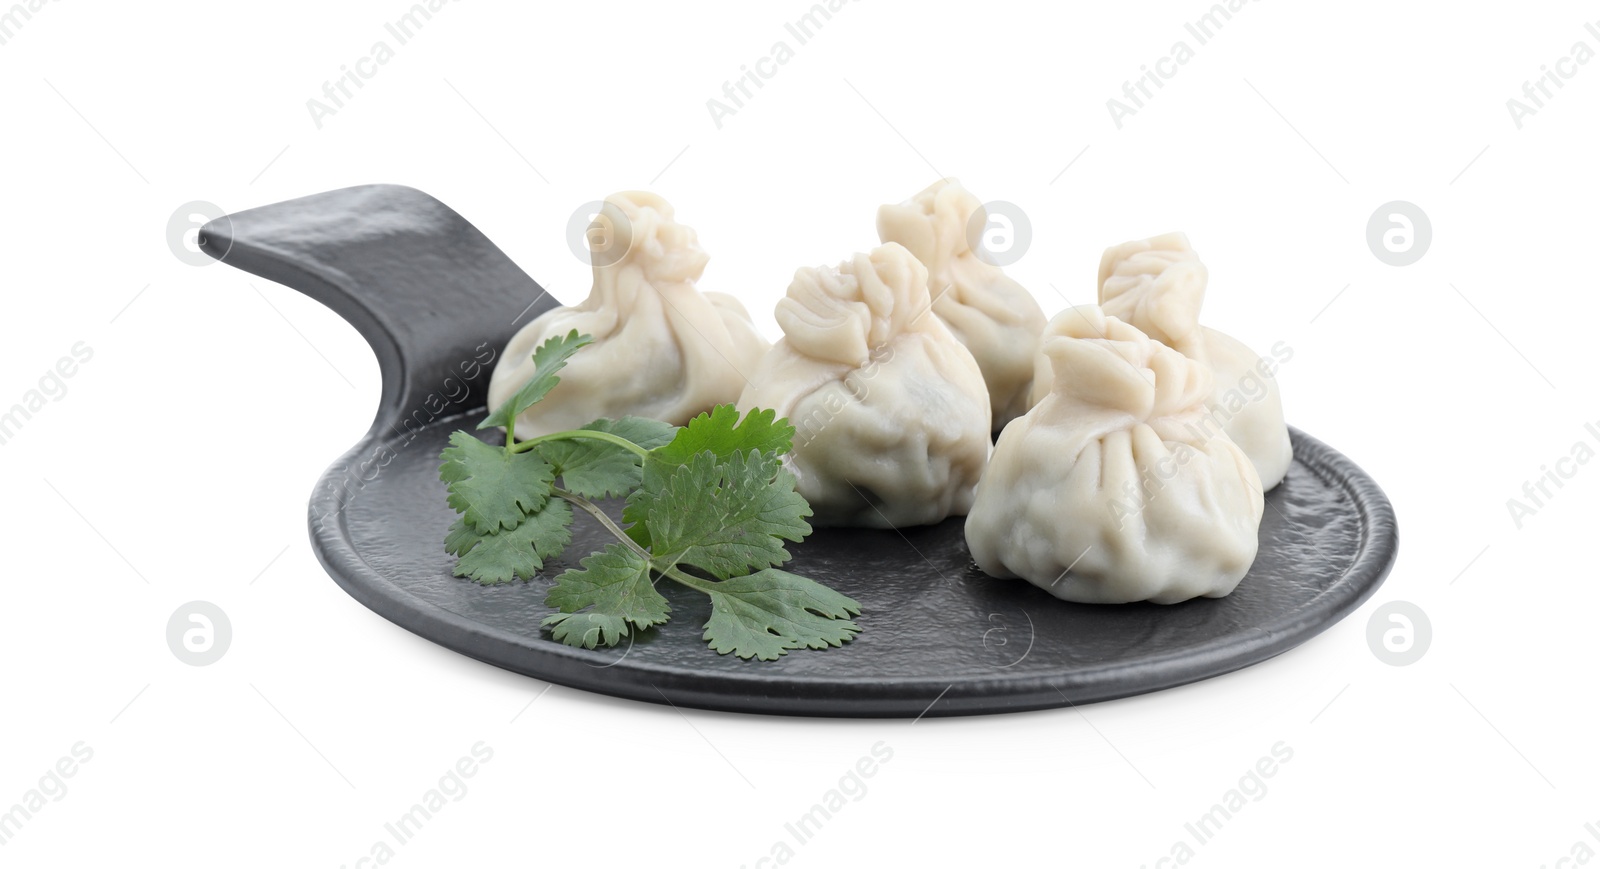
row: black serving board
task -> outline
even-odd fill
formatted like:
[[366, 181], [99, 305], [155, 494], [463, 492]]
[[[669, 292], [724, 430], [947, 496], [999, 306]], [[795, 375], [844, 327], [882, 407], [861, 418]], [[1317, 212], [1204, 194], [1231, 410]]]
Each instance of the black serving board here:
[[331, 578], [365, 606], [410, 631], [470, 657], [551, 682], [626, 698], [721, 710], [818, 716], [903, 717], [981, 714], [1067, 706], [1144, 693], [1230, 672], [1294, 648], [1348, 614], [1372, 594], [1394, 563], [1398, 543], [1395, 515], [1380, 488], [1351, 461], [1307, 435], [1292, 431], [1295, 461], [1285, 481], [1268, 494], [1257, 561], [1232, 595], [1171, 605], [1090, 606], [1061, 602], [1023, 581], [988, 578], [971, 563], [959, 519], [906, 530], [819, 530], [798, 546], [787, 569], [819, 580], [862, 603], [861, 636], [841, 649], [793, 652], [776, 662], [743, 661], [711, 652], [700, 637], [709, 606], [702, 595], [662, 582], [675, 618], [619, 648], [587, 651], [555, 643], [539, 629], [549, 577], [610, 540], [595, 524], [578, 517], [569, 553], [533, 581], [489, 588], [454, 577], [441, 540], [453, 519], [436, 471], [449, 433], [479, 422], [492, 363], [517, 328], [558, 303], [470, 223], [437, 200], [412, 188], [379, 184], [340, 190], [232, 214], [202, 228], [202, 247], [228, 264], [303, 292], [343, 315], [372, 344], [384, 378], [379, 412], [369, 433], [319, 479], [309, 506], [313, 546]]

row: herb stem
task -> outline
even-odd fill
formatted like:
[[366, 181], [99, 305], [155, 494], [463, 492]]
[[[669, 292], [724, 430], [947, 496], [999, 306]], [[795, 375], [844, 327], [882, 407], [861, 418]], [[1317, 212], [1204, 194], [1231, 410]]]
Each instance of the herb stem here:
[[714, 583], [689, 575], [670, 562], [664, 563], [638, 544], [602, 510], [590, 500], [560, 487], [553, 487], [553, 493], [588, 513], [610, 531], [618, 540], [643, 559], [658, 573], [668, 577], [681, 584], [706, 594], [715, 593]]
[[588, 439], [604, 441], [624, 448], [635, 454], [642, 460], [648, 456], [648, 450], [626, 439], [608, 432], [589, 430], [570, 430], [543, 435], [525, 440], [513, 446], [508, 446], [508, 450], [513, 453], [525, 452], [544, 442], [563, 439]]
[[559, 487], [553, 487], [553, 493], [588, 513], [610, 531], [625, 545], [648, 562], [653, 562], [651, 554], [625, 533], [607, 514], [591, 501], [577, 494]]
[[663, 569], [652, 562], [652, 566], [657, 568], [659, 572], [681, 584], [706, 594], [712, 594], [717, 591], [714, 587], [714, 582], [689, 575], [674, 565], [670, 565]]

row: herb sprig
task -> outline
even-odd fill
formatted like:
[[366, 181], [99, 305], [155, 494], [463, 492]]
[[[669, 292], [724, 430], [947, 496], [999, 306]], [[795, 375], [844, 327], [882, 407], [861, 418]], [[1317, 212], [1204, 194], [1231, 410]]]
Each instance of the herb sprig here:
[[[556, 577], [545, 602], [558, 611], [540, 622], [556, 641], [583, 648], [614, 645], [630, 635], [669, 622], [672, 608], [654, 584], [662, 577], [710, 596], [711, 614], [702, 635], [712, 650], [744, 659], [775, 660], [791, 650], [837, 648], [861, 631], [852, 618], [862, 612], [859, 603], [810, 579], [778, 569], [792, 557], [785, 546], [809, 535], [811, 510], [780, 458], [790, 450], [795, 429], [771, 410], [752, 409], [741, 418], [734, 405], [720, 405], [680, 427], [641, 417], [596, 420], [581, 428], [516, 441], [515, 419], [550, 393], [568, 359], [593, 339], [574, 332], [547, 341], [534, 352], [535, 376], [508, 401], [492, 412], [477, 428], [505, 427], [505, 446], [488, 445], [470, 432], [456, 431], [441, 456], [440, 479], [447, 484], [448, 503], [460, 516], [445, 536], [445, 550], [459, 558], [453, 573], [487, 585], [532, 579], [570, 544], [575, 506], [618, 538]], [[625, 497], [620, 525], [595, 500]]]

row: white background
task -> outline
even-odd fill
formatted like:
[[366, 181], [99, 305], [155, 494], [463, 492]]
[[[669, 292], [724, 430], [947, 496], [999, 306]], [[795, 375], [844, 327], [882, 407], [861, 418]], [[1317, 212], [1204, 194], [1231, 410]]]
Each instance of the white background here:
[[[1585, 466], [1519, 530], [1505, 502], [1569, 452], [1600, 413], [1593, 372], [1597, 62], [1587, 64], [1518, 129], [1505, 104], [1581, 40], [1599, 50], [1600, 4], [1249, 3], [1204, 47], [1182, 27], [1206, 12], [1204, 1], [1135, 4], [849, 3], [803, 47], [784, 28], [807, 4], [449, 4], [319, 130], [306, 102], [365, 55], [406, 3], [143, 4], [70, 0], [46, 4], [0, 47], [0, 216], [5, 294], [0, 410], [23, 398], [78, 341], [94, 356], [0, 451], [6, 491], [0, 809], [20, 798], [80, 740], [94, 755], [0, 850], [5, 865], [119, 865], [149, 852], [166, 864], [355, 866], [394, 821], [480, 740], [494, 756], [389, 865], [619, 865], [671, 853], [675, 865], [757, 866], [797, 819], [880, 741], [894, 751], [865, 792], [794, 853], [790, 865], [1153, 865], [1187, 840], [1195, 866], [1548, 866], [1600, 841], [1594, 729], [1594, 524], [1600, 469]], [[481, 665], [400, 630], [346, 597], [315, 563], [304, 530], [305, 501], [319, 472], [367, 429], [380, 391], [375, 360], [353, 329], [314, 302], [225, 266], [185, 266], [163, 237], [175, 208], [198, 199], [232, 211], [362, 182], [400, 182], [431, 192], [473, 221], [562, 301], [585, 294], [589, 270], [567, 251], [564, 224], [580, 203], [641, 186], [667, 196], [714, 257], [701, 286], [740, 294], [765, 330], [792, 271], [873, 246], [875, 206], [909, 197], [944, 173], [1028, 213], [1034, 245], [1010, 271], [1051, 311], [1093, 299], [1093, 273], [1107, 244], [1184, 229], [1211, 268], [1206, 320], [1263, 349], [1282, 339], [1297, 351], [1280, 375], [1289, 421], [1356, 459], [1385, 487], [1401, 518], [1402, 551], [1390, 579], [1363, 609], [1296, 651], [1229, 677], [1085, 709], [957, 720], [821, 721], [704, 713], [586, 695]], [[215, 665], [188, 667], [166, 648], [167, 617], [193, 599], [213, 601], [232, 618], [233, 645]], [[1366, 245], [1367, 218], [1389, 200], [1416, 202], [1432, 219], [1433, 245], [1415, 266], [1385, 266]], [[1412, 601], [1431, 617], [1433, 643], [1418, 664], [1390, 667], [1368, 649], [1368, 618], [1392, 600]], [[1184, 831], [1280, 741], [1294, 757], [1204, 846]], [[1118, 130], [1105, 103], [1182, 39], [1196, 55]], [[705, 104], [782, 39], [796, 55], [719, 130]]]

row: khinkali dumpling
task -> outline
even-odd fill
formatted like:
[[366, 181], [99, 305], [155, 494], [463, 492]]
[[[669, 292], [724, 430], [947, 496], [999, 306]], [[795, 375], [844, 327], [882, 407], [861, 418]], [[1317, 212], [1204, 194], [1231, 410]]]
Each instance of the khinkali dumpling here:
[[[1111, 247], [1104, 253], [1098, 273], [1099, 302], [1106, 313], [1140, 329], [1143, 333], [1211, 368], [1215, 389], [1209, 401], [1211, 428], [1223, 430], [1251, 459], [1267, 491], [1281, 483], [1292, 461], [1292, 450], [1273, 362], [1263, 358], [1239, 340], [1198, 323], [1207, 285], [1207, 270], [1182, 233], [1173, 233]], [[1285, 347], [1273, 349], [1278, 361], [1286, 361], [1293, 351]]]
[[921, 263], [899, 244], [887, 244], [833, 267], [801, 268], [774, 314], [785, 334], [765, 357], [738, 401], [740, 411], [769, 407], [796, 427], [794, 446], [786, 460], [814, 514], [811, 524], [895, 527], [934, 523], [967, 512], [990, 449], [988, 392], [974, 357], [929, 310], [927, 274]]
[[876, 219], [881, 242], [895, 242], [907, 248], [927, 267], [934, 312], [977, 360], [989, 392], [994, 432], [1027, 410], [1039, 339], [1047, 319], [1036, 300], [1025, 288], [1005, 275], [999, 267], [980, 259], [971, 247], [969, 230], [980, 230], [988, 223], [981, 201], [951, 177], [935, 183], [905, 203], [881, 206]]
[[1221, 597], [1232, 591], [1254, 561], [1264, 501], [1258, 475], [1246, 454], [1224, 434], [1207, 435], [1202, 429], [1212, 388], [1210, 370], [1091, 305], [1063, 312], [1042, 347], [1053, 369], [1054, 386], [1032, 410], [1002, 431], [964, 527], [969, 550], [982, 571], [997, 577], [1021, 577], [1061, 599], [1084, 603], [1177, 602], [1198, 596]]
[[600, 417], [643, 416], [681, 425], [716, 405], [735, 401], [769, 345], [756, 329], [744, 307], [730, 295], [700, 292], [695, 286], [709, 258], [691, 228], [675, 222], [673, 208], [659, 196], [644, 192], [623, 192], [606, 198], [607, 211], [621, 216], [614, 228], [618, 244], [629, 245], [620, 259], [605, 265], [595, 256], [592, 292], [582, 304], [555, 308], [538, 317], [514, 335], [490, 380], [489, 406], [494, 409], [514, 395], [534, 374], [533, 351], [548, 339], [575, 331], [593, 336], [595, 342], [572, 356], [553, 391], [516, 420], [516, 434], [523, 438], [580, 427]]

